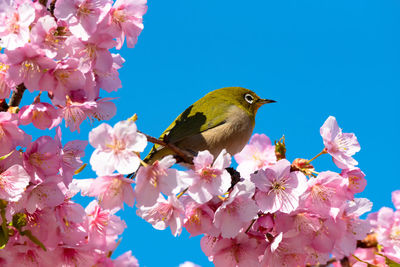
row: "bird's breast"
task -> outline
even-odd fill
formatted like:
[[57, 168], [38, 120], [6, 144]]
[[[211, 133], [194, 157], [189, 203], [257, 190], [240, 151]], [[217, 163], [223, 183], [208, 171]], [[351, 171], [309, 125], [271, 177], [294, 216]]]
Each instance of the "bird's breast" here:
[[241, 151], [250, 138], [254, 128], [254, 118], [250, 117], [244, 110], [236, 106], [231, 106], [227, 112], [227, 118], [225, 122], [220, 125], [193, 136], [186, 138], [179, 143], [179, 147], [189, 150], [194, 151], [209, 150], [214, 157], [218, 156], [222, 149], [226, 149], [229, 154], [233, 155]]

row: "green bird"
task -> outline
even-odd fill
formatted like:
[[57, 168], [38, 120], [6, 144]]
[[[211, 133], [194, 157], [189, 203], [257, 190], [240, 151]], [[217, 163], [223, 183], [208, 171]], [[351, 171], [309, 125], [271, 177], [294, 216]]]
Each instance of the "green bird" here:
[[[160, 139], [167, 143], [171, 143], [180, 148], [196, 155], [197, 151], [208, 150], [216, 158], [224, 147], [228, 153], [233, 155], [241, 151], [251, 137], [255, 124], [255, 118], [258, 108], [267, 103], [273, 103], [277, 101], [266, 99], [262, 99], [251, 90], [240, 87], [226, 87], [210, 92], [190, 106], [174, 120], [170, 126], [161, 134]], [[144, 162], [151, 164], [155, 161], [174, 153], [168, 148], [161, 145], [155, 144], [147, 156], [145, 157]]]

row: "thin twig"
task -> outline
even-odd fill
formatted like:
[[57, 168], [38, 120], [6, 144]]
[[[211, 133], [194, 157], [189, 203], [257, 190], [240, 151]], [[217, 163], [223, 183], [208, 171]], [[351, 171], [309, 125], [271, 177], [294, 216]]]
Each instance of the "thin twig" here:
[[183, 150], [171, 143], [167, 143], [158, 139], [148, 135], [142, 132], [138, 131], [139, 132], [146, 136], [147, 140], [152, 143], [154, 144], [158, 144], [162, 146], [166, 147], [173, 151], [180, 159], [186, 163], [192, 164], [193, 162], [193, 156], [189, 154], [190, 153], [184, 150]]

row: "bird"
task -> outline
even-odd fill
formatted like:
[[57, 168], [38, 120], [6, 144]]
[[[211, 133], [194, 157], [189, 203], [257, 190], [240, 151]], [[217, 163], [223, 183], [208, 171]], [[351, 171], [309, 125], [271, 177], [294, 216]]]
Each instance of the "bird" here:
[[[191, 105], [177, 117], [161, 135], [159, 139], [166, 143], [172, 144], [181, 149], [196, 155], [200, 151], [207, 150], [216, 158], [224, 148], [229, 154], [233, 155], [241, 151], [247, 143], [251, 136], [255, 125], [255, 117], [258, 109], [264, 104], [277, 102], [273, 100], [260, 98], [257, 94], [248, 89], [240, 87], [224, 87], [210, 92]], [[155, 144], [149, 153], [143, 160], [146, 164], [151, 164], [160, 159], [166, 156], [175, 154], [170, 148], [157, 144]]]

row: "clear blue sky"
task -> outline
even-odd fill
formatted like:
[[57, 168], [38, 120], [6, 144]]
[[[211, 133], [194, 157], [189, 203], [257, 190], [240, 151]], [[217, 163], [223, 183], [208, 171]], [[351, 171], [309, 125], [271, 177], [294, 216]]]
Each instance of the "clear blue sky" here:
[[[126, 62], [120, 72], [123, 88], [112, 96], [120, 97], [115, 101], [118, 107], [117, 116], [109, 122], [113, 124], [136, 113], [139, 117], [138, 126], [140, 130], [157, 137], [171, 121], [188, 106], [211, 90], [229, 86], [241, 86], [254, 90], [262, 97], [277, 100], [278, 103], [262, 107], [257, 114], [255, 133], [264, 133], [274, 140], [286, 135], [289, 161], [297, 157], [311, 158], [324, 147], [318, 129], [329, 115], [335, 116], [344, 132], [355, 132], [361, 145], [361, 150], [355, 157], [366, 176], [368, 183], [366, 190], [358, 197], [367, 197], [374, 202], [374, 212], [383, 206], [391, 206], [391, 190], [400, 189], [399, 162], [399, 139], [400, 34], [400, 2], [396, 0], [329, 0], [248, 1], [226, 0], [178, 0], [172, 1], [149, 0], [148, 11], [144, 18], [145, 27], [135, 48], [120, 51]], [[116, 255], [131, 249], [142, 266], [177, 266], [188, 259], [202, 266], [212, 266], [199, 248], [200, 237], [189, 238], [187, 232], [176, 238], [171, 235], [170, 230], [158, 231], [135, 214], [135, 209], [127, 208], [118, 214], [127, 222], [128, 226]], [[85, 122], [79, 135], [65, 131], [65, 141], [72, 139], [86, 139], [91, 126]], [[317, 170], [337, 170], [327, 156], [315, 162]], [[95, 177], [91, 171], [86, 170], [79, 177]], [[88, 148], [84, 161], [88, 162], [92, 148]], [[83, 203], [89, 202], [78, 198]]]

